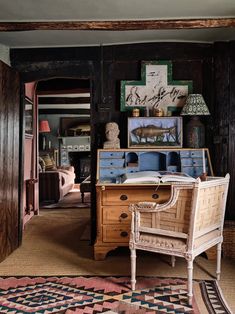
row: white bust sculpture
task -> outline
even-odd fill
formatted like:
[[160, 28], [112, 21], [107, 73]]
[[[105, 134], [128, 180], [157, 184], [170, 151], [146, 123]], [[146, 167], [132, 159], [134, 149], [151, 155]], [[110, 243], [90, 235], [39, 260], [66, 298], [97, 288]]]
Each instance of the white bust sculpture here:
[[113, 122], [110, 122], [106, 124], [105, 129], [106, 140], [104, 143], [103, 148], [120, 148], [120, 141], [118, 137], [119, 133], [119, 127], [117, 123]]

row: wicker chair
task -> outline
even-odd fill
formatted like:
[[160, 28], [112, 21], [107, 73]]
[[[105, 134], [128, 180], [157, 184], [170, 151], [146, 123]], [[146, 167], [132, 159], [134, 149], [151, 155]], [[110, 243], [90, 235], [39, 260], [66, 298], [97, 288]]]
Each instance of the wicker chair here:
[[151, 202], [140, 202], [136, 204], [131, 204], [130, 209], [132, 213], [131, 233], [129, 245], [131, 253], [131, 288], [135, 291], [136, 277], [136, 249], [165, 254], [172, 256], [172, 267], [176, 256], [187, 259], [188, 271], [188, 303], [192, 305], [193, 289], [193, 262], [194, 258], [211, 247], [217, 245], [217, 267], [216, 272], [218, 281], [220, 279], [221, 265], [221, 247], [223, 239], [222, 233], [223, 229], [224, 217], [229, 181], [229, 174], [224, 178], [211, 177], [206, 181], [197, 180], [196, 183], [185, 184], [183, 183], [173, 183], [171, 187], [171, 196], [168, 202], [163, 204], [158, 204]]

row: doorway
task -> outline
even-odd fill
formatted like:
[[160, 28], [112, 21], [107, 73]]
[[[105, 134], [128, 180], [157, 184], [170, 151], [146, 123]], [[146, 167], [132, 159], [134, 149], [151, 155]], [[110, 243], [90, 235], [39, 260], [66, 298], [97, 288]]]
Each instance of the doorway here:
[[[42, 169], [39, 162], [38, 168], [39, 190], [39, 215], [46, 215], [53, 208], [55, 215], [58, 208], [60, 212], [58, 217], [63, 217], [63, 211], [65, 212], [65, 216], [72, 211], [79, 221], [84, 221], [84, 230], [86, 234], [87, 239], [90, 235], [90, 231], [85, 230], [90, 227], [90, 204], [89, 199], [90, 193], [87, 192], [83, 201], [80, 192], [80, 185], [90, 174], [91, 157], [90, 152], [91, 123], [90, 104], [91, 100], [90, 93], [90, 80], [86, 79], [56, 78], [40, 81], [38, 81], [36, 89], [39, 132], [37, 155], [40, 161], [43, 156], [51, 161], [46, 165], [47, 169]], [[47, 124], [46, 129], [40, 129], [40, 121]]]
[[[73, 187], [73, 182], [79, 190], [79, 184], [90, 175], [90, 132], [91, 128], [90, 119], [90, 80], [62, 78], [57, 78], [38, 82], [36, 91], [38, 99], [39, 138], [39, 151], [40, 161], [44, 160], [44, 169], [46, 173], [39, 173], [39, 198], [40, 202], [59, 202]], [[54, 170], [61, 171], [58, 177], [51, 172], [51, 180], [48, 171], [52, 172]], [[46, 122], [46, 128], [44, 132], [43, 126]], [[53, 189], [58, 190], [53, 192]]]

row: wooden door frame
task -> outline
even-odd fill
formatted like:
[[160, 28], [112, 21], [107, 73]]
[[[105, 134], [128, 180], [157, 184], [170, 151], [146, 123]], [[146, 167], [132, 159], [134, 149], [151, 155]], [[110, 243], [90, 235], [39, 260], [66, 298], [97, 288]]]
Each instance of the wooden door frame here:
[[[36, 185], [35, 196], [36, 198], [34, 204], [36, 208], [36, 213], [34, 214], [39, 214], [39, 179], [38, 166], [37, 168], [38, 162], [39, 145], [38, 140], [39, 133], [38, 126], [38, 117], [39, 119], [38, 104], [37, 87], [39, 82], [57, 78], [80, 80], [81, 79], [80, 77], [76, 76], [68, 77], [70, 76], [57, 75], [56, 77], [51, 75], [46, 76], [48, 77], [33, 80], [32, 82], [35, 82], [34, 93], [34, 103], [33, 101], [34, 109], [34, 128], [33, 132], [35, 139], [34, 161], [35, 173], [35, 177], [37, 181], [35, 185]], [[90, 96], [91, 100], [90, 105], [91, 107], [92, 100], [92, 92], [93, 84], [91, 76], [86, 78], [81, 78], [83, 79], [89, 81]], [[22, 190], [21, 195], [22, 201], [23, 203], [23, 186], [24, 182], [23, 178], [20, 183], [19, 183], [21, 186], [19, 190], [21, 189]], [[23, 225], [22, 225], [20, 230], [21, 230], [20, 238], [22, 243], [23, 227]], [[21, 165], [24, 164], [24, 158], [22, 158]], [[92, 113], [91, 108], [90, 109], [90, 116]], [[22, 119], [22, 123], [24, 124], [24, 119]], [[29, 82], [24, 82], [23, 84], [27, 83], [31, 83]], [[24, 134], [22, 140], [23, 143], [24, 138]], [[25, 176], [22, 173], [22, 178]], [[91, 124], [91, 130], [93, 129]], [[23, 212], [23, 206], [22, 208], [22, 214]], [[23, 113], [23, 118], [24, 116], [24, 111]], [[92, 130], [91, 133], [92, 135]]]

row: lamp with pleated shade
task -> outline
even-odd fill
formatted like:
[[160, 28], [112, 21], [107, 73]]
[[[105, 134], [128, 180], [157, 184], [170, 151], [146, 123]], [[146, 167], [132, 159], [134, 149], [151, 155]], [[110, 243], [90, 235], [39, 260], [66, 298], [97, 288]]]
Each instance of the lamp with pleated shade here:
[[42, 133], [41, 143], [40, 147], [41, 145], [42, 150], [45, 150], [46, 148], [46, 138], [44, 134], [45, 133], [49, 133], [50, 131], [50, 127], [48, 121], [49, 120], [40, 120], [39, 123], [39, 133]]
[[39, 125], [39, 132], [42, 133], [46, 133], [50, 132], [50, 127], [48, 121], [49, 120], [40, 120]]
[[205, 145], [205, 128], [202, 122], [200, 121], [199, 116], [206, 115], [210, 115], [209, 109], [208, 108], [202, 95], [200, 94], [189, 94], [189, 95], [186, 100], [186, 102], [182, 110], [181, 115], [185, 116], [189, 116], [191, 117], [190, 121], [186, 124], [185, 129], [185, 143], [186, 147], [193, 148], [203, 148]]

